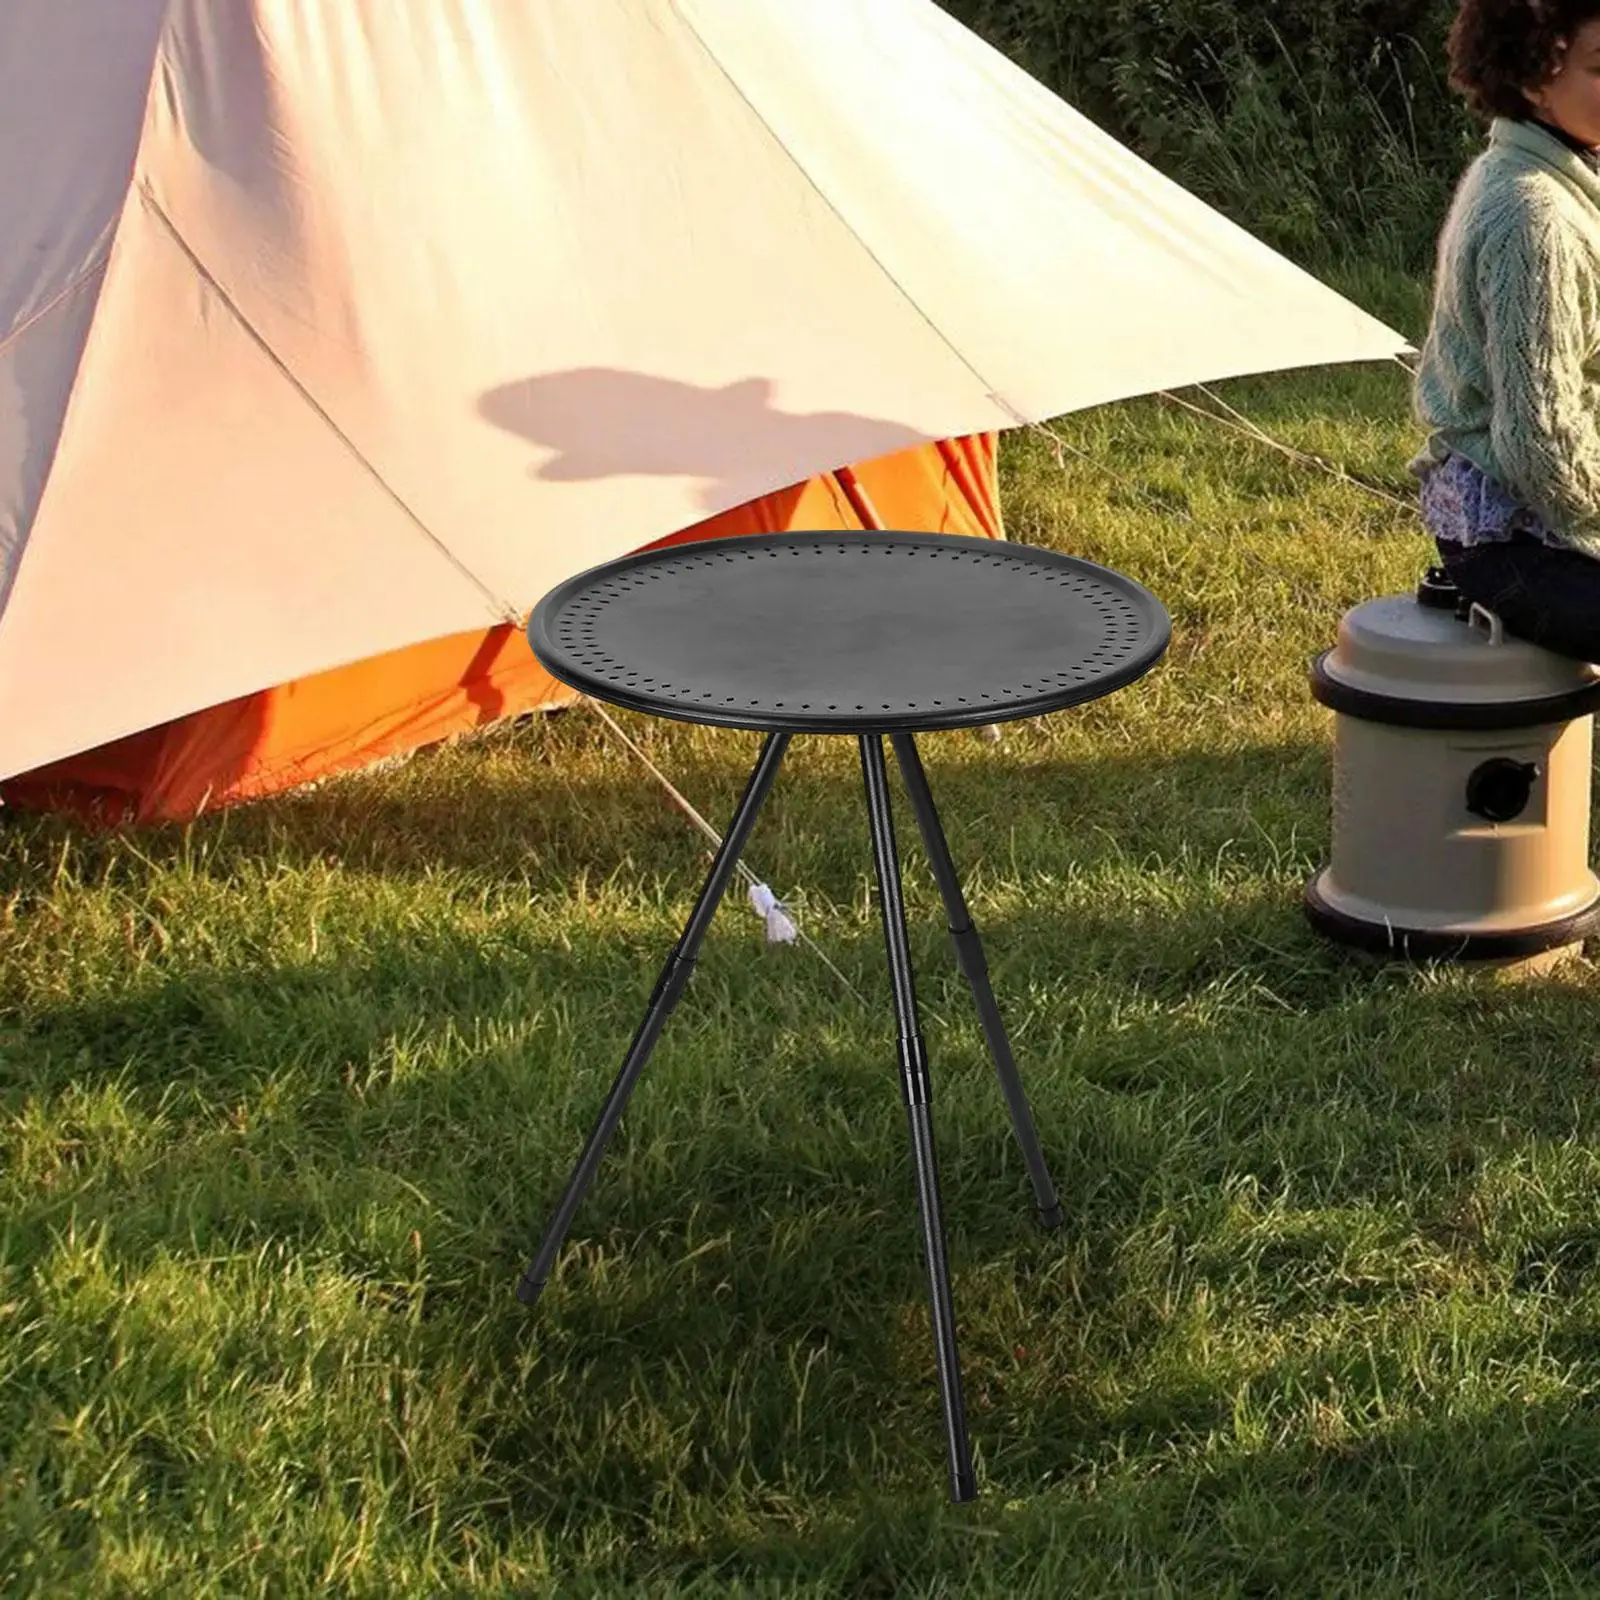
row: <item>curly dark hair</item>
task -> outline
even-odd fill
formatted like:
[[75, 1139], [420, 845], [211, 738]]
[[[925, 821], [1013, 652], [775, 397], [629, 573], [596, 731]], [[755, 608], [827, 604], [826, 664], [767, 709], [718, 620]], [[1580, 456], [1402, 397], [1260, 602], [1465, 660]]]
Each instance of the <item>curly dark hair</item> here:
[[1449, 82], [1481, 117], [1523, 118], [1532, 112], [1522, 90], [1544, 83], [1559, 67], [1561, 46], [1586, 22], [1600, 19], [1600, 0], [1463, 0], [1448, 36]]

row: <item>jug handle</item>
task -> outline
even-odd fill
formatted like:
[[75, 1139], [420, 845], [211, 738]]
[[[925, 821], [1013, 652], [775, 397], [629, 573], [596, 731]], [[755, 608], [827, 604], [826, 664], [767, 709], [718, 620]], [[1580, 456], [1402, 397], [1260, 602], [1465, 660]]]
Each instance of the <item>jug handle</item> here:
[[1496, 613], [1475, 602], [1470, 605], [1467, 621], [1469, 626], [1476, 627], [1480, 618], [1488, 625], [1489, 639], [1492, 646], [1501, 646], [1504, 642], [1504, 624]]

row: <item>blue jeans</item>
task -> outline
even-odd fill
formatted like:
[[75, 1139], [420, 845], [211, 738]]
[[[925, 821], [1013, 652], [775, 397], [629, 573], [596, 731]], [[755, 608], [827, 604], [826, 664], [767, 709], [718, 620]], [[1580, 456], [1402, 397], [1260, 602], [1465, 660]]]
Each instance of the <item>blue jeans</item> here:
[[1446, 572], [1463, 595], [1498, 614], [1509, 633], [1561, 655], [1585, 662], [1600, 662], [1600, 561], [1571, 550], [1552, 547], [1529, 535], [1519, 533], [1509, 542], [1493, 542], [1466, 547], [1449, 540], [1435, 540]]

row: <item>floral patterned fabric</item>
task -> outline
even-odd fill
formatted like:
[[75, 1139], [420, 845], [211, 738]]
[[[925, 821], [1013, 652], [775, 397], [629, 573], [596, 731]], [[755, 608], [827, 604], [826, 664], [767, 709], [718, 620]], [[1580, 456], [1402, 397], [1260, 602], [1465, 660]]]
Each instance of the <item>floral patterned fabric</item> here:
[[1465, 546], [1509, 541], [1521, 531], [1547, 544], [1559, 543], [1540, 514], [1518, 502], [1500, 483], [1464, 457], [1452, 453], [1424, 477], [1421, 490], [1422, 517], [1429, 531], [1437, 538]]

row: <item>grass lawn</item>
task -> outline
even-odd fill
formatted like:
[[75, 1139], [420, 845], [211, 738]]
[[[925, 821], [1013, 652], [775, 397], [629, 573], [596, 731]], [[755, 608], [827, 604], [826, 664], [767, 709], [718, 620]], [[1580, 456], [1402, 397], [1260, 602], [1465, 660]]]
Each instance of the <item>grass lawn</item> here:
[[[849, 740], [796, 740], [749, 855], [851, 987], [802, 946], [767, 946], [736, 882], [535, 1315], [512, 1292], [702, 880], [707, 844], [590, 711], [524, 724], [367, 776], [178, 828], [92, 838], [57, 820], [8, 819], [0, 845], [0, 1592], [19, 1595], [604, 1594], [1488, 1594], [1600, 1592], [1600, 978], [1587, 962], [1537, 984], [1369, 965], [1317, 941], [1298, 896], [1328, 850], [1331, 717], [1308, 696], [1304, 669], [1349, 605], [1413, 585], [1429, 555], [1413, 516], [1153, 399], [1062, 419], [1063, 466], [1037, 434], [1008, 438], [1003, 473], [1010, 535], [1110, 563], [1151, 586], [1175, 617], [1171, 657], [1150, 679], [1091, 708], [1008, 727], [999, 746], [959, 732], [922, 745], [1069, 1218], [1044, 1236], [896, 776], [893, 783], [926, 1032], [980, 1502], [949, 1507], [910, 1162], [856, 753]], [[1278, 435], [1404, 497], [1414, 436], [1398, 366], [1233, 382], [1221, 392]], [[760, 739], [619, 714], [624, 725], [719, 827], [730, 815]], [[1354, 292], [1414, 331], [1417, 289], [1369, 277]]]

